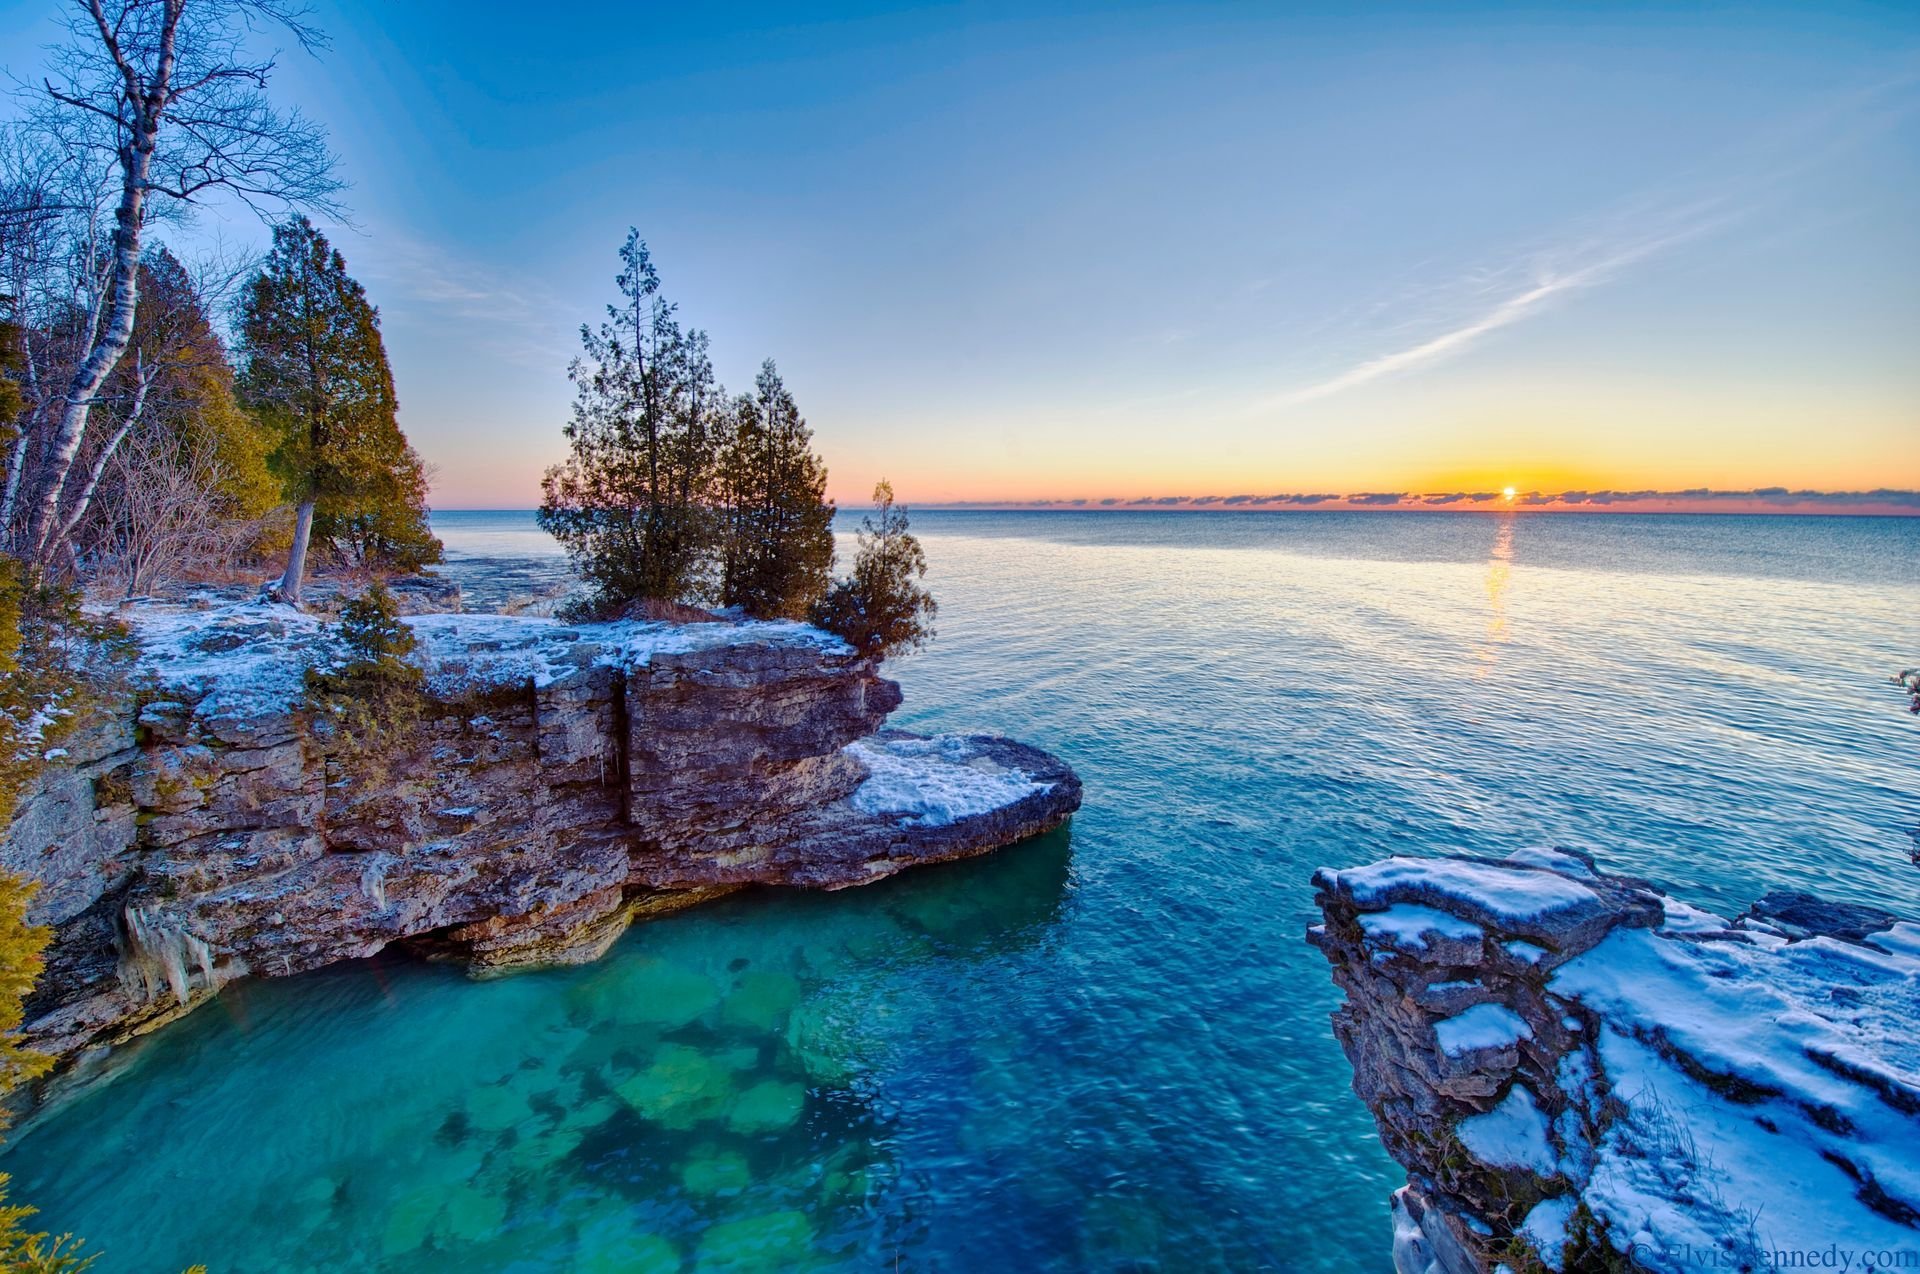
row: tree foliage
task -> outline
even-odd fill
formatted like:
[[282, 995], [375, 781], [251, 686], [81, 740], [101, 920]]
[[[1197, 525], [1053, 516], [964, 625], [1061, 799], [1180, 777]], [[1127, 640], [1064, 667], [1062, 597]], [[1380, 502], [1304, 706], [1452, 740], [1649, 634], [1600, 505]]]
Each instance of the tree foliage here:
[[922, 648], [935, 635], [932, 623], [938, 610], [930, 593], [919, 582], [927, 572], [924, 552], [910, 531], [906, 510], [896, 504], [891, 484], [883, 480], [874, 488], [874, 511], [863, 519], [852, 575], [835, 583], [811, 614], [814, 622], [845, 639], [864, 654], [891, 656]]
[[344, 258], [304, 216], [277, 227], [270, 256], [244, 292], [240, 316], [241, 392], [247, 404], [259, 413], [278, 439], [273, 462], [302, 511], [282, 587], [289, 600], [298, 600], [308, 541], [371, 569], [410, 569], [440, 559], [440, 546], [427, 527], [425, 470], [397, 425], [397, 398], [376, 311], [361, 285], [348, 274]]
[[615, 614], [636, 603], [688, 603], [735, 606], [756, 617], [800, 617], [823, 594], [830, 579], [833, 545], [825, 466], [812, 449], [811, 432], [771, 360], [761, 367], [754, 393], [731, 400], [715, 381], [706, 332], [681, 326], [675, 305], [662, 296], [657, 268], [638, 232], [630, 232], [620, 251], [619, 296], [599, 326], [581, 328], [583, 352], [570, 369], [577, 397], [566, 432], [571, 454], [546, 474], [539, 523], [565, 545], [576, 571], [590, 586], [589, 612]]
[[722, 524], [720, 602], [759, 617], [801, 618], [824, 594], [830, 581], [835, 547], [831, 524], [836, 509], [826, 496], [827, 469], [811, 448], [811, 433], [771, 359], [766, 361], [757, 377], [755, 394], [738, 399], [719, 463], [718, 503]]
[[[137, 319], [144, 237], [151, 225], [220, 194], [253, 208], [327, 206], [338, 187], [321, 130], [297, 114], [278, 111], [265, 91], [274, 63], [249, 52], [263, 26], [279, 27], [310, 50], [322, 43], [298, 5], [281, 0], [84, 0], [65, 18], [69, 39], [54, 48], [44, 91], [17, 132], [35, 161], [24, 166], [27, 215], [9, 228], [28, 241], [64, 232], [81, 250], [40, 254], [40, 265], [75, 265], [84, 278], [80, 342], [59, 370], [49, 366], [40, 397], [45, 406], [30, 440], [38, 454], [24, 491], [13, 480], [28, 470], [11, 462], [0, 518], [35, 569], [44, 570], [65, 553], [92, 490], [75, 462], [101, 444], [90, 430], [93, 410], [130, 346]], [[25, 525], [14, 528], [16, 494]]]
[[305, 677], [309, 700], [332, 730], [358, 754], [363, 771], [376, 766], [393, 741], [404, 736], [422, 713], [424, 672], [406, 658], [418, 645], [411, 629], [400, 618], [398, 606], [391, 592], [378, 581], [344, 606], [333, 630], [334, 655], [325, 666], [310, 668]]
[[715, 383], [705, 332], [685, 330], [675, 317], [677, 307], [661, 295], [659, 274], [639, 233], [631, 232], [620, 250], [619, 301], [607, 306], [606, 319], [597, 327], [581, 326], [582, 353], [569, 368], [577, 397], [565, 431], [572, 455], [544, 475], [540, 525], [564, 544], [575, 568], [593, 590], [595, 606], [608, 611], [635, 600], [690, 601], [709, 595], [714, 522], [707, 498], [714, 474], [723, 394]]
[[268, 465], [275, 439], [257, 418], [242, 408], [236, 393], [236, 374], [224, 341], [214, 327], [207, 287], [163, 245], [148, 252], [141, 268], [143, 302], [138, 311], [131, 348], [139, 358], [136, 367], [123, 363], [109, 382], [109, 398], [128, 403], [139, 391], [138, 377], [142, 368], [151, 379], [141, 426], [182, 457], [204, 451], [219, 469], [220, 481], [214, 493], [225, 517], [258, 519], [282, 501], [282, 484]]

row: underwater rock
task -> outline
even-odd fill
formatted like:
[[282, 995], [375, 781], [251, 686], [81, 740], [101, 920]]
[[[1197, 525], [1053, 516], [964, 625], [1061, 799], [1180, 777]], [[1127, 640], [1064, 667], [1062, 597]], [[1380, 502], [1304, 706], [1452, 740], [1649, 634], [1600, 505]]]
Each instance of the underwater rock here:
[[1332, 1023], [1388, 1152], [1407, 1169], [1407, 1185], [1393, 1196], [1393, 1265], [1400, 1274], [1482, 1274], [1505, 1269], [1759, 1269], [1834, 1247], [1890, 1253], [1920, 1251], [1920, 939], [1920, 926], [1866, 908], [1833, 906], [1803, 895], [1772, 894], [1747, 915], [1730, 921], [1663, 895], [1646, 881], [1601, 872], [1588, 855], [1530, 849], [1503, 859], [1399, 859], [1315, 875], [1324, 922], [1310, 932], [1346, 998]]
[[795, 1211], [785, 1211], [723, 1222], [710, 1227], [700, 1241], [695, 1268], [701, 1274], [748, 1274], [805, 1269], [814, 1264], [813, 1233], [805, 1214]]
[[[394, 943], [486, 972], [596, 960], [628, 925], [754, 885], [845, 889], [921, 864], [976, 855], [1060, 827], [1080, 803], [1080, 782], [1060, 760], [1014, 741], [973, 735], [921, 740], [880, 729], [901, 694], [876, 663], [801, 623], [567, 624], [525, 617], [432, 614], [411, 618], [427, 683], [418, 718], [358, 745], [307, 704], [301, 671], [330, 641], [321, 619], [283, 606], [255, 603], [199, 610], [155, 603], [126, 611], [151, 683], [73, 738], [24, 795], [0, 849], [0, 864], [38, 882], [30, 918], [53, 928], [46, 973], [26, 1005], [26, 1042], [61, 1059], [127, 1038], [195, 1007], [236, 976], [282, 976], [373, 954]], [[588, 1020], [634, 1020], [672, 1030], [720, 1004], [720, 984], [650, 985], [650, 1002], [595, 1004]], [[743, 978], [731, 1021], [777, 1023], [783, 988]]]
[[702, 1051], [683, 1044], [671, 1043], [662, 1046], [649, 1067], [615, 1087], [616, 1094], [643, 1118], [672, 1130], [685, 1130], [721, 1115], [733, 1097], [732, 1072]]
[[575, 1257], [571, 1266], [572, 1274], [677, 1274], [682, 1266], [680, 1253], [671, 1242], [662, 1237], [648, 1233], [631, 1232], [607, 1240], [595, 1234], [590, 1247], [585, 1236], [582, 1240], [582, 1249]]
[[702, 1195], [723, 1195], [735, 1193], [752, 1184], [752, 1172], [746, 1158], [736, 1151], [721, 1149], [710, 1145], [699, 1148], [681, 1169], [681, 1183], [691, 1193]]
[[741, 974], [725, 997], [721, 1012], [723, 1022], [755, 1032], [775, 1031], [780, 1028], [801, 996], [801, 986], [797, 979], [783, 972], [768, 970], [750, 970]]
[[749, 1135], [777, 1132], [789, 1127], [799, 1118], [805, 1102], [805, 1090], [800, 1084], [766, 1080], [749, 1088], [737, 1097], [727, 1113], [727, 1123], [734, 1131]]

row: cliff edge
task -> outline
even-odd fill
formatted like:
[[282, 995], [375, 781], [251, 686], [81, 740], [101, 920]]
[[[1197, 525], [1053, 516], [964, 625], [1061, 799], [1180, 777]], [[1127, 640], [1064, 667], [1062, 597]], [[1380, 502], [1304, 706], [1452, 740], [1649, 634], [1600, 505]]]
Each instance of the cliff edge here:
[[1801, 894], [1772, 894], [1734, 921], [1666, 897], [1645, 881], [1600, 872], [1589, 858], [1562, 850], [1528, 850], [1504, 860], [1398, 858], [1314, 877], [1325, 922], [1310, 932], [1347, 999], [1332, 1021], [1388, 1152], [1408, 1170], [1408, 1185], [1395, 1194], [1394, 1268], [1401, 1274], [1481, 1274], [1493, 1270], [1759, 1270], [1777, 1268], [1906, 1268], [1920, 1264], [1920, 927], [1865, 908], [1828, 904]]
[[429, 956], [467, 961], [477, 972], [596, 959], [635, 918], [668, 912], [750, 884], [851, 887], [914, 865], [982, 853], [1058, 827], [1080, 804], [1080, 782], [1063, 762], [1014, 740], [979, 736], [920, 738], [880, 729], [902, 695], [875, 664], [830, 635], [799, 623], [565, 624], [546, 619], [444, 613], [410, 618], [427, 686], [420, 713], [371, 749], [318, 719], [304, 694], [304, 671], [329, 640], [322, 621], [290, 608], [255, 602], [235, 605], [144, 605], [125, 615], [141, 650], [134, 688], [55, 751], [0, 845], [0, 865], [41, 882], [31, 918], [55, 927], [46, 972], [27, 1004], [27, 1038], [64, 1060], [178, 1017], [236, 976], [285, 976], [404, 943]]

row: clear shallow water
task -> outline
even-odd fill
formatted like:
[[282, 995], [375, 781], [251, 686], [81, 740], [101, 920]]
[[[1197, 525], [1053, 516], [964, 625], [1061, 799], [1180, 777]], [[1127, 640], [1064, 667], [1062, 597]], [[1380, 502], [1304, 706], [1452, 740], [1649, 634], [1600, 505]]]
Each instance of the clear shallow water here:
[[[1920, 659], [1920, 590], [1900, 577], [1920, 555], [1920, 522], [1809, 519], [931, 513], [917, 516], [942, 604], [940, 640], [903, 666], [905, 726], [1002, 730], [1063, 752], [1088, 784], [1072, 833], [840, 895], [753, 894], [636, 929], [598, 966], [477, 984], [448, 969], [382, 961], [238, 987], [136, 1049], [116, 1078], [25, 1130], [0, 1160], [21, 1196], [110, 1253], [102, 1271], [172, 1271], [197, 1258], [219, 1271], [794, 1269], [1373, 1269], [1386, 1262], [1386, 1194], [1395, 1181], [1325, 1023], [1338, 998], [1301, 932], [1312, 921], [1310, 870], [1400, 852], [1505, 851], [1539, 841], [1579, 845], [1705, 904], [1737, 910], [1767, 887], [1798, 887], [1920, 915], [1920, 872], [1907, 861], [1920, 815], [1920, 728], [1887, 676]], [[522, 514], [436, 518], [459, 572], [520, 556], [529, 579], [560, 567]]]

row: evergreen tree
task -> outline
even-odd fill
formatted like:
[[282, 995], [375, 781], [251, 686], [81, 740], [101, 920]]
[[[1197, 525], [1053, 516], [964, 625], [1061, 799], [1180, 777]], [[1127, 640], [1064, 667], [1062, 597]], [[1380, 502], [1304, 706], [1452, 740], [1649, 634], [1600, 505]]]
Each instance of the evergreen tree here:
[[737, 605], [756, 618], [800, 618], [823, 597], [830, 583], [834, 544], [831, 522], [836, 510], [825, 494], [827, 475], [823, 461], [811, 450], [811, 433], [771, 359], [766, 361], [758, 374], [755, 393], [736, 402], [730, 435], [721, 456], [718, 498], [723, 526], [720, 595], [722, 605]]
[[304, 216], [275, 228], [272, 253], [243, 298], [241, 322], [242, 390], [246, 400], [279, 434], [275, 463], [298, 507], [293, 542], [279, 587], [282, 597], [298, 604], [310, 540], [328, 546], [396, 547], [400, 561], [363, 561], [361, 565], [414, 567], [439, 558], [439, 546], [428, 531], [420, 466], [398, 427], [394, 384], [375, 310], [361, 285], [347, 274], [344, 258]]
[[621, 300], [607, 307], [607, 319], [597, 328], [581, 327], [582, 352], [569, 369], [577, 392], [571, 420], [564, 429], [572, 455], [545, 475], [539, 523], [565, 546], [576, 570], [593, 589], [593, 606], [606, 613], [636, 601], [686, 602], [710, 596], [714, 518], [710, 502], [724, 397], [715, 383], [704, 332], [684, 330], [675, 317], [677, 307], [661, 296], [659, 275], [638, 232], [632, 230], [620, 251], [623, 270], [615, 277]]
[[933, 598], [918, 581], [925, 576], [926, 558], [916, 538], [910, 534], [906, 510], [896, 505], [891, 484], [883, 480], [874, 489], [875, 512], [865, 517], [858, 538], [859, 547], [851, 576], [836, 583], [811, 613], [815, 623], [839, 635], [865, 654], [892, 656], [920, 648], [934, 637], [932, 622], [938, 610]]

